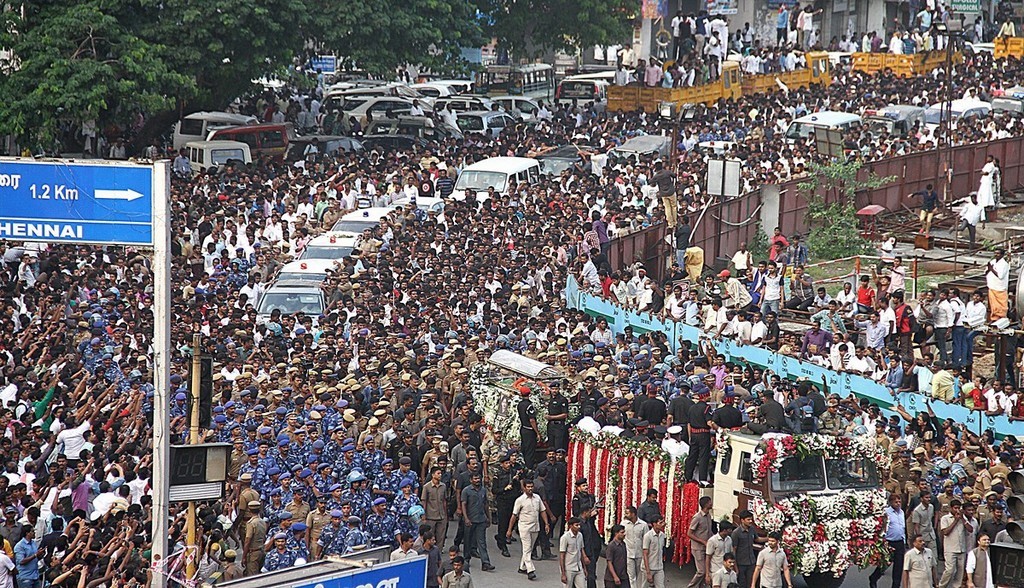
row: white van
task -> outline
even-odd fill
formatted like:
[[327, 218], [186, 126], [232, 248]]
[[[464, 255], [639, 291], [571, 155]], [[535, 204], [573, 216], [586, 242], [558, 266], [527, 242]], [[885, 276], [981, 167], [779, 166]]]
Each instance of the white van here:
[[310, 240], [299, 256], [299, 260], [338, 260], [350, 255], [354, 249], [357, 235], [352, 233], [329, 231]]
[[566, 77], [558, 84], [555, 94], [556, 103], [570, 103], [575, 99], [580, 106], [589, 102], [598, 103], [606, 102], [607, 89], [614, 79], [615, 71], [590, 74], [584, 74]]
[[252, 162], [251, 150], [248, 144], [237, 141], [217, 140], [213, 141], [193, 141], [185, 144], [186, 155], [189, 161], [193, 177], [211, 168], [217, 168], [232, 161], [248, 164]]
[[934, 132], [944, 117], [950, 116], [952, 120], [957, 121], [962, 118], [981, 117], [988, 116], [992, 109], [992, 105], [987, 102], [975, 99], [958, 99], [947, 102], [942, 102], [934, 104], [927, 109], [924, 116], [926, 126]]
[[372, 229], [379, 225], [380, 221], [395, 209], [394, 207], [373, 207], [369, 208], [359, 209], [342, 216], [332, 228], [332, 232], [341, 232], [359, 234], [366, 229]]
[[306, 281], [319, 284], [326, 280], [328, 271], [332, 272], [340, 268], [335, 259], [300, 259], [288, 263], [283, 266], [276, 277], [277, 281]]
[[224, 112], [209, 112], [203, 111], [190, 114], [176, 123], [174, 129], [173, 144], [175, 151], [181, 148], [191, 141], [206, 141], [214, 131], [232, 127], [258, 124], [258, 119], [253, 116], [236, 114]]
[[301, 313], [313, 317], [314, 321], [323, 313], [326, 306], [325, 297], [321, 288], [320, 284], [307, 281], [279, 281], [270, 286], [257, 303], [257, 324], [263, 324], [267, 323], [273, 311], [278, 310], [285, 316]]
[[541, 177], [540, 164], [536, 159], [517, 157], [494, 157], [470, 165], [463, 169], [458, 178], [452, 197], [461, 201], [466, 199], [466, 190], [472, 190], [476, 192], [478, 201], [487, 197], [488, 188], [492, 186], [497, 194], [508, 194], [510, 190], [521, 182], [526, 182], [531, 185], [537, 184]]
[[818, 129], [836, 129], [843, 132], [861, 125], [862, 120], [859, 115], [834, 111], [820, 111], [792, 120], [785, 133], [786, 140], [790, 142], [806, 139]]

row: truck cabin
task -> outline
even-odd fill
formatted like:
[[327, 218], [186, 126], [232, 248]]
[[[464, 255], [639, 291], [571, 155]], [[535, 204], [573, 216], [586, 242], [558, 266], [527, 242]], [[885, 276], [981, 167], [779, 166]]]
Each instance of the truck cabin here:
[[751, 458], [760, 440], [760, 436], [743, 433], [729, 433], [729, 451], [719, 453], [715, 467], [715, 478], [713, 491], [715, 519], [728, 516], [738, 525], [737, 513], [748, 508], [751, 499], [757, 496], [772, 503], [794, 495], [810, 494], [829, 495], [848, 490], [866, 490], [879, 488], [881, 484], [876, 464], [868, 459], [831, 459], [824, 455], [792, 456], [785, 458], [779, 470], [760, 480], [756, 480], [751, 464]]

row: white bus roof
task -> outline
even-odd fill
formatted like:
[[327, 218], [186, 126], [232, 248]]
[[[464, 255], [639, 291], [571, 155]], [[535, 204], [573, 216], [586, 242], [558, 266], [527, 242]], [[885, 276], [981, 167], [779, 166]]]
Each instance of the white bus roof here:
[[185, 116], [184, 119], [195, 120], [204, 120], [215, 123], [242, 125], [256, 124], [257, 120], [254, 116], [214, 111], [200, 111]]

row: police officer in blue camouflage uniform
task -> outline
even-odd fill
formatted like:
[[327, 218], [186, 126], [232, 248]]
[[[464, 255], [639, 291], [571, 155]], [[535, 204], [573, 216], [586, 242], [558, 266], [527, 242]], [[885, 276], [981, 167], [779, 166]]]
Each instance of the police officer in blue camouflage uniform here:
[[396, 537], [399, 532], [397, 516], [387, 510], [387, 500], [381, 497], [374, 500], [371, 513], [365, 519], [364, 528], [369, 537], [371, 547], [388, 546], [394, 546], [396, 542]]
[[320, 548], [321, 557], [332, 555], [342, 555], [345, 551], [346, 547], [345, 542], [349, 527], [343, 521], [343, 513], [339, 508], [330, 510], [331, 522], [322, 530], [317, 542]]
[[367, 534], [360, 528], [361, 518], [357, 516], [353, 515], [348, 518], [348, 529], [345, 540], [345, 554], [351, 553], [367, 548], [369, 544], [369, 540]]
[[382, 472], [382, 465], [385, 460], [385, 456], [383, 452], [376, 448], [376, 443], [373, 437], [368, 435], [363, 441], [364, 445], [364, 450], [360, 455], [360, 461], [365, 476], [372, 480], [376, 480]]
[[298, 555], [288, 548], [287, 542], [288, 538], [288, 534], [283, 532], [279, 532], [273, 535], [274, 541], [274, 549], [267, 554], [262, 569], [263, 572], [267, 572], [285, 569], [294, 565]]
[[358, 456], [355, 451], [355, 444], [344, 444], [341, 449], [342, 453], [342, 459], [336, 463], [336, 474], [339, 480], [348, 479], [352, 472], [358, 470], [362, 475], [362, 470], [361, 463]]
[[279, 525], [281, 520], [292, 515], [285, 508], [285, 504], [282, 500], [281, 488], [275, 488], [269, 492], [269, 502], [264, 509], [265, 514], [264, 519], [267, 522], [268, 528], [272, 529]]
[[172, 420], [176, 418], [184, 418], [186, 415], [186, 408], [185, 403], [187, 396], [185, 392], [179, 390], [174, 397], [174, 401], [170, 409], [170, 417]]
[[291, 525], [291, 532], [287, 540], [287, 548], [295, 554], [297, 564], [305, 563], [309, 561], [309, 553], [305, 538], [305, 534], [308, 528], [306, 524], [302, 522], [297, 522]]
[[328, 509], [340, 509], [343, 503], [346, 503], [345, 495], [343, 485], [338, 483], [333, 483], [328, 489], [329, 494], [326, 497], [326, 505]]
[[390, 502], [399, 494], [400, 490], [401, 476], [393, 470], [393, 463], [391, 459], [385, 459], [382, 463], [382, 470], [378, 476], [374, 479], [372, 493], [374, 498], [381, 497], [386, 499]]

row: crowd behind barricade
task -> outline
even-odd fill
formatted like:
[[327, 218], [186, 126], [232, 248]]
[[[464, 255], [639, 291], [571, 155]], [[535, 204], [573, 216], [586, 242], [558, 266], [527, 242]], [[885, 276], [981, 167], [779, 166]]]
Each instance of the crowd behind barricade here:
[[[970, 434], [920, 414], [882, 423], [877, 408], [834, 398], [850, 414], [838, 418], [806, 383], [796, 388], [750, 366], [728, 366], [707, 340], [672, 353], [663, 333], [612, 333], [605, 323], [565, 307], [565, 278], [581, 273], [585, 283], [634, 284], [619, 301], [689, 321], [689, 308], [644, 279], [645, 269], [607, 267], [608, 240], [619, 232], [666, 220], [677, 228], [676, 213], [699, 205], [704, 161], [693, 140], [734, 140], [733, 153], [744, 159], [747, 187], [800, 175], [814, 155], [809, 143], [785, 144], [779, 136], [786, 120], [819, 108], [853, 110], [890, 101], [926, 103], [943, 91], [940, 77], [907, 79], [847, 73], [832, 86], [721, 103], [683, 126], [680, 173], [652, 157], [631, 161], [608, 158], [608, 149], [629, 136], [667, 128], [649, 115], [605, 113], [557, 106], [538, 125], [513, 127], [494, 140], [445, 141], [418, 152], [387, 151], [312, 157], [301, 167], [266, 160], [174, 181], [171, 193], [173, 305], [172, 328], [171, 425], [175, 443], [186, 439], [191, 336], [199, 332], [214, 363], [214, 418], [202, 438], [233, 444], [228, 496], [199, 508], [200, 550], [192, 553], [184, 545], [184, 508], [173, 506], [169, 540], [175, 564], [161, 569], [180, 579], [185, 558], [197, 562], [200, 580], [230, 579], [374, 546], [391, 546], [393, 559], [415, 551], [429, 555], [428, 586], [459, 585], [473, 558], [491, 571], [488, 543], [505, 556], [514, 530], [523, 549], [519, 570], [536, 578], [531, 551], [576, 553], [591, 586], [601, 545], [585, 480], [575, 480], [575, 502], [566, 505], [565, 439], [539, 462], [491, 431], [474, 409], [468, 371], [496, 349], [511, 349], [563, 368], [570, 384], [549, 397], [548, 429], [569, 426], [566, 398], [580, 402], [583, 427], [615, 427], [630, 437], [690, 443], [686, 477], [709, 482], [710, 429], [743, 427], [742, 401], [764, 399], [750, 423], [773, 429], [849, 431], [879, 427], [895, 447], [924, 451], [919, 474], [931, 481], [954, 481], [941, 460], [959, 463]], [[153, 276], [150, 258], [129, 248], [2, 243], [2, 352], [0, 498], [4, 510], [0, 574], [17, 575], [20, 587], [145, 585], [151, 573], [152, 313]], [[444, 212], [425, 213], [411, 202], [363, 233], [322, 285], [327, 304], [322, 314], [258, 317], [254, 305], [280, 268], [361, 197], [388, 204], [400, 197], [444, 196]], [[706, 285], [713, 311], [699, 316], [709, 334], [746, 337], [747, 328], [714, 298], [757, 294], [769, 311], [814, 309], [825, 327], [796, 342], [774, 335], [779, 349], [846, 365], [867, 359], [831, 335], [844, 322], [815, 306], [810, 279], [794, 279], [798, 292], [748, 288], [730, 274]], [[469, 194], [465, 201], [449, 198], [460, 168], [486, 157], [518, 154], [575, 141], [587, 144], [596, 153], [561, 176], [518, 186], [509, 194]], [[624, 521], [625, 549], [636, 584], [664, 582], [661, 552], [664, 523], [648, 504], [641, 512], [652, 527], [637, 534], [635, 518]], [[895, 313], [893, 334], [864, 326], [867, 350], [906, 344], [908, 319], [890, 271], [874, 285], [863, 315]], [[956, 74], [957, 90], [983, 93], [1010, 84], [1019, 64], [970, 58]], [[956, 125], [956, 142], [985, 141], [1019, 127], [980, 119]], [[975, 454], [989, 465], [1016, 463], [1016, 448], [981, 438]], [[952, 493], [1000, 487], [982, 466], [976, 480], [956, 475]], [[900, 387], [915, 381], [887, 354], [875, 360]], [[954, 357], [969, 366], [961, 323], [948, 326]], [[795, 266], [809, 259], [795, 238], [780, 255]], [[852, 142], [884, 147], [887, 139], [850, 136]], [[520, 417], [526, 430], [538, 427], [525, 403]], [[951, 376], [952, 397], [974, 397]], [[759, 277], [779, 283], [768, 262]], [[556, 543], [559, 520], [570, 535]], [[906, 148], [929, 148], [927, 139]]]

